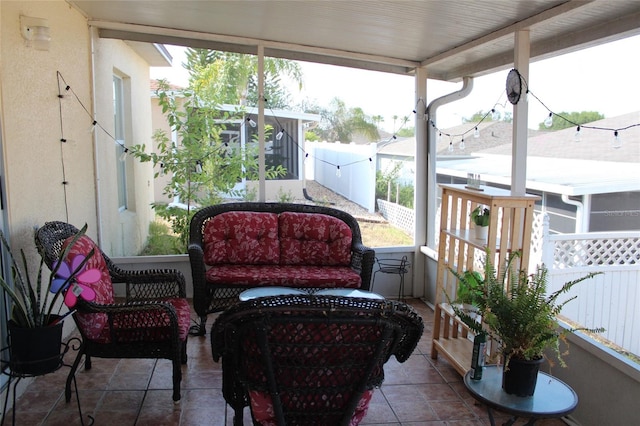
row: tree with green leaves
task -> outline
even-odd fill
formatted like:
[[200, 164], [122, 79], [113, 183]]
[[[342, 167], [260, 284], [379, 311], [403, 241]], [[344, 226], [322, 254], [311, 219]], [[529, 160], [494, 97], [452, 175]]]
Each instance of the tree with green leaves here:
[[[158, 215], [166, 220], [171, 224], [173, 232], [180, 237], [182, 250], [186, 251], [190, 222], [195, 207], [217, 204], [222, 201], [223, 196], [242, 196], [235, 188], [236, 184], [243, 179], [256, 179], [258, 166], [257, 161], [257, 153], [249, 149], [242, 152], [236, 152], [221, 139], [220, 135], [226, 128], [225, 122], [242, 117], [242, 111], [238, 110], [236, 118], [232, 113], [222, 111], [216, 105], [202, 99], [196, 91], [189, 90], [171, 91], [168, 82], [161, 80], [156, 93], [160, 107], [167, 120], [172, 131], [178, 134], [179, 145], [174, 144], [167, 132], [158, 129], [153, 136], [156, 150], [148, 150], [144, 144], [132, 147], [131, 153], [143, 162], [151, 162], [159, 170], [155, 175], [166, 174], [171, 177], [162, 192], [170, 200], [177, 198], [187, 207], [172, 206], [166, 203], [154, 203], [153, 207]], [[267, 177], [272, 178], [283, 175], [286, 171], [281, 167], [267, 167]]]
[[559, 130], [600, 120], [605, 118], [603, 114], [595, 111], [584, 111], [580, 112], [562, 112], [553, 115], [552, 123], [551, 127], [547, 127], [544, 122], [539, 123], [539, 130]]
[[328, 109], [320, 109], [319, 113], [322, 117], [322, 121], [315, 132], [320, 138], [329, 141], [351, 142], [354, 135], [359, 134], [363, 135], [372, 141], [379, 139], [379, 133], [375, 121], [370, 117], [366, 115], [360, 107], [348, 108], [344, 102], [338, 98], [333, 98]]
[[[258, 57], [253, 55], [196, 48], [189, 48], [186, 52], [186, 61], [182, 65], [190, 74], [189, 84], [191, 89], [198, 93], [204, 98], [218, 104], [250, 105], [254, 106], [258, 104]], [[289, 60], [266, 57], [264, 61], [264, 95], [269, 108], [286, 108], [290, 103], [290, 96], [281, 79], [285, 77], [290, 79], [301, 87], [302, 83], [302, 72], [299, 64]]]

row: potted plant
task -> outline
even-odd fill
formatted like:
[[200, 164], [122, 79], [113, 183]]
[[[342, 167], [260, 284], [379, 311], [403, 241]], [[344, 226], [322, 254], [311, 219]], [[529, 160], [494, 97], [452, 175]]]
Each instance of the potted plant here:
[[455, 303], [461, 304], [462, 308], [471, 312], [477, 309], [479, 303], [484, 291], [484, 279], [480, 273], [475, 271], [469, 270], [463, 272], [463, 274], [459, 274], [455, 271], [452, 270], [458, 281]]
[[560, 342], [566, 334], [579, 330], [602, 333], [603, 329], [570, 328], [560, 328], [556, 318], [565, 304], [574, 298], [559, 302], [559, 297], [567, 292], [575, 285], [598, 274], [593, 272], [575, 280], [566, 283], [557, 291], [547, 296], [547, 270], [542, 264], [533, 274], [527, 275], [524, 271], [514, 269], [514, 260], [520, 256], [519, 252], [512, 252], [502, 273], [498, 276], [492, 263], [489, 250], [487, 250], [484, 267], [484, 287], [482, 293], [475, 300], [482, 321], [475, 320], [468, 311], [456, 305], [452, 305], [454, 312], [475, 334], [483, 334], [498, 343], [504, 365], [503, 388], [507, 393], [523, 396], [533, 395], [537, 378], [537, 373], [548, 348], [552, 349], [561, 365], [565, 366], [560, 349]]
[[[36, 277], [29, 275], [29, 266], [23, 250], [20, 251], [21, 265], [17, 262], [4, 235], [0, 230], [0, 240], [8, 256], [11, 270], [11, 282], [0, 276], [0, 284], [5, 301], [10, 301], [10, 318], [8, 323], [9, 357], [9, 366], [14, 373], [20, 375], [40, 375], [56, 370], [61, 364], [61, 344], [63, 319], [61, 297], [66, 295], [68, 288], [74, 287], [72, 292], [78, 292], [75, 280], [93, 253], [89, 254], [80, 264], [73, 265], [73, 270], [64, 262], [58, 261], [46, 284], [43, 278], [44, 259], [40, 259]], [[62, 254], [62, 259], [65, 259], [72, 246], [86, 231], [86, 225], [74, 238]], [[62, 273], [63, 268], [68, 273]]]
[[484, 206], [478, 205], [470, 214], [471, 219], [475, 226], [475, 233], [476, 239], [487, 240], [488, 229], [490, 218], [490, 209]]

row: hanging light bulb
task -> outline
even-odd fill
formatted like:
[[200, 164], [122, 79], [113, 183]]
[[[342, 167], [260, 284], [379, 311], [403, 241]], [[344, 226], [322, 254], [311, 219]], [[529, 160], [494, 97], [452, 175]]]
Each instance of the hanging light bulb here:
[[309, 153], [305, 153], [304, 162], [306, 162], [309, 156]]
[[394, 134], [392, 137], [393, 140], [397, 140], [397, 136]]
[[438, 138], [437, 142], [441, 142], [442, 138], [442, 134], [440, 131], [438, 134]]
[[454, 151], [453, 142], [451, 139], [449, 144], [448, 151], [448, 152], [452, 152]]
[[159, 176], [164, 176], [165, 174], [165, 168], [164, 163], [161, 162], [159, 165], [160, 169], [159, 174]]
[[119, 160], [123, 162], [126, 161], [126, 158], [129, 151], [127, 147], [122, 146], [123, 150], [122, 154], [120, 155]]
[[622, 145], [622, 141], [619, 134], [618, 130], [615, 130], [614, 133], [614, 137], [613, 141], [612, 146], [614, 149], [619, 149]]
[[460, 143], [459, 144], [459, 148], [460, 150], [464, 150], [465, 148], [465, 143], [464, 138], [462, 138]]
[[371, 170], [374, 170], [375, 169], [375, 165], [372, 158], [370, 157], [369, 156], [369, 161]]
[[495, 121], [499, 121], [501, 116], [501, 113], [495, 108], [494, 107], [491, 111], [492, 116], [492, 120]]
[[553, 123], [553, 114], [551, 111], [548, 116], [543, 123], [546, 128], [548, 128], [552, 127]]
[[574, 136], [574, 141], [577, 142], [581, 142], [581, 127], [579, 126], [578, 125], [575, 133]]
[[340, 167], [338, 164], [336, 171], [336, 177], [340, 178], [341, 176], [341, 172]]
[[201, 174], [203, 170], [202, 168], [202, 164], [200, 160], [197, 160], [195, 166], [196, 173]]
[[254, 120], [249, 117], [247, 117], [246, 121], [248, 122], [251, 127], [255, 128], [257, 125], [257, 124]]
[[280, 140], [281, 140], [284, 134], [284, 129], [281, 129], [283, 130], [279, 130], [281, 131], [277, 133], [275, 139], [279, 141]]
[[474, 138], [478, 138], [480, 137], [480, 133], [478, 127], [476, 126], [474, 130], [474, 135], [473, 133]]
[[89, 127], [88, 133], [93, 133], [95, 130], [97, 123], [97, 121], [93, 120], [90, 129]]

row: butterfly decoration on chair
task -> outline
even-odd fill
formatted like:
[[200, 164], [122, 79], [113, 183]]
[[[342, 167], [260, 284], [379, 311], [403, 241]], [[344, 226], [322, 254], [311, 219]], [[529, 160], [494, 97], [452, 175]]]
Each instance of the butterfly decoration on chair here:
[[96, 293], [89, 285], [98, 281], [101, 277], [101, 272], [97, 269], [87, 269], [85, 264], [79, 269], [80, 265], [82, 265], [85, 259], [85, 255], [76, 255], [70, 263], [66, 261], [54, 265], [56, 272], [50, 291], [56, 295], [59, 291], [65, 291], [64, 302], [69, 308], [74, 307], [77, 302], [77, 298], [80, 297], [87, 301], [92, 301], [96, 298]]

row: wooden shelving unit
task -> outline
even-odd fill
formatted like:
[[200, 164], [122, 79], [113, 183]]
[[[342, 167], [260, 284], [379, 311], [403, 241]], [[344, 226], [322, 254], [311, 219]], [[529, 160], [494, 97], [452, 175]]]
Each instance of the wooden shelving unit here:
[[[467, 270], [477, 270], [481, 272], [487, 247], [489, 248], [496, 271], [500, 274], [510, 253], [516, 251], [522, 252], [519, 264], [514, 266], [527, 269], [530, 247], [534, 204], [539, 197], [531, 195], [514, 196], [507, 190], [483, 186], [478, 190], [468, 188], [464, 185], [441, 185], [442, 192], [441, 215], [438, 255], [437, 284], [434, 325], [431, 356], [434, 360], [440, 355], [444, 356], [462, 376], [469, 370], [471, 363], [472, 343], [468, 336], [470, 332], [457, 318], [448, 304], [446, 295], [450, 296], [452, 300], [456, 298], [457, 280], [449, 269], [462, 273]], [[470, 212], [478, 205], [488, 206], [491, 212], [487, 241], [479, 240], [475, 238], [469, 216]]]

